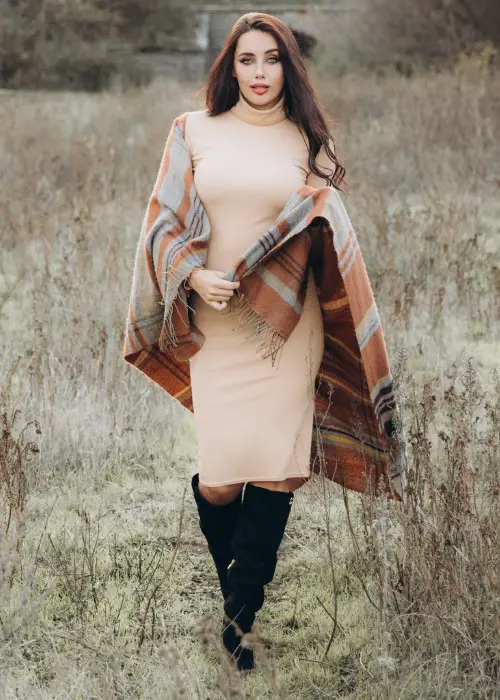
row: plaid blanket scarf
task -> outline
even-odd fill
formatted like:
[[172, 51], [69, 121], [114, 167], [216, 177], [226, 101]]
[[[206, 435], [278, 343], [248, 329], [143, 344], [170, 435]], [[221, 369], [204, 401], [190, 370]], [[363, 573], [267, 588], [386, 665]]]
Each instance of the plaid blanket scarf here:
[[[337, 189], [330, 187], [315, 188], [304, 185], [294, 192], [271, 227], [260, 236], [226, 272], [225, 279], [240, 282], [224, 312], [239, 314], [239, 329], [248, 328], [257, 340], [260, 354], [278, 362], [280, 351], [299, 319], [305, 297], [308, 265], [314, 274], [323, 319], [325, 351], [315, 382], [315, 423], [311, 453], [311, 469], [352, 490], [363, 493], [369, 488], [389, 499], [405, 500], [406, 445], [396, 428], [398, 409], [394, 398], [392, 377], [380, 319], [359, 244]], [[187, 112], [173, 120], [166, 142], [157, 178], [147, 207], [136, 252], [122, 357], [193, 413], [189, 360], [202, 346], [205, 338], [196, 326], [183, 282], [193, 269], [205, 265], [210, 237], [210, 222], [195, 188], [191, 158], [184, 137]]]

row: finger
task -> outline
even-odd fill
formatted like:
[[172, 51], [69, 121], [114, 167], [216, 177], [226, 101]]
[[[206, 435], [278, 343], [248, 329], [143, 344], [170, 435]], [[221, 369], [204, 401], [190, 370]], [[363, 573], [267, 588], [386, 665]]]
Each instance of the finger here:
[[234, 281], [226, 280], [220, 279], [222, 280], [217, 280], [214, 285], [217, 288], [233, 289], [239, 287], [240, 283], [239, 281]]
[[221, 290], [218, 292], [209, 292], [206, 296], [212, 301], [225, 301], [229, 299], [233, 294], [233, 290]]
[[223, 279], [227, 273], [224, 271], [215, 271], [215, 274], [222, 280], [226, 282], [230, 282], [230, 280], [223, 280]]
[[220, 290], [212, 292], [207, 292], [207, 298], [213, 301], [226, 301], [230, 299], [237, 291], [230, 289], [232, 290]]
[[209, 305], [215, 309], [217, 310], [221, 310], [225, 308], [227, 305], [227, 303], [225, 302], [209, 302]]
[[211, 293], [219, 294], [222, 292], [228, 292], [228, 291], [232, 292], [239, 287], [239, 282], [233, 283], [235, 282], [223, 281], [222, 280], [215, 283], [209, 287], [208, 292]]

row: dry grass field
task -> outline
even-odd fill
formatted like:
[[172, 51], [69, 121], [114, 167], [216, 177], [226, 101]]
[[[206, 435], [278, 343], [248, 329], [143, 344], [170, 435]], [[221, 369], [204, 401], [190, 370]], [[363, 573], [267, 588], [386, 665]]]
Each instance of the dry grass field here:
[[188, 483], [197, 459], [193, 417], [121, 359], [121, 350], [137, 236], [171, 120], [185, 110], [201, 108], [192, 96], [196, 86], [160, 82], [143, 89], [96, 95], [30, 92], [0, 93], [1, 146], [0, 389], [1, 402], [0, 483], [2, 526], [0, 537], [0, 697], [28, 700], [134, 698], [190, 699], [246, 698], [384, 700], [500, 698], [500, 378], [498, 373], [500, 276], [500, 77], [476, 62], [462, 62], [453, 73], [411, 78], [347, 76], [318, 84], [323, 103], [338, 123], [334, 131], [349, 178], [345, 204], [357, 231], [383, 323], [408, 443], [410, 496], [407, 510], [341, 490], [316, 478], [298, 492], [264, 607], [258, 614], [259, 669], [246, 678], [235, 678], [215, 640], [222, 609], [215, 571], [198, 525]]

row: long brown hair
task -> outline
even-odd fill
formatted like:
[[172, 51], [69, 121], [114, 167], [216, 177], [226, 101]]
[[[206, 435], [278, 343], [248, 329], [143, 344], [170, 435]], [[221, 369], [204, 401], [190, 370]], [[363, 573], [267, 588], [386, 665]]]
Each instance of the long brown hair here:
[[[309, 143], [308, 167], [313, 173], [327, 181], [327, 185], [339, 189], [346, 171], [335, 156], [335, 142], [327, 127], [327, 123], [310, 82], [298, 43], [290, 27], [274, 16], [261, 12], [250, 12], [241, 16], [234, 24], [221, 51], [209, 71], [204, 86], [206, 108], [210, 116], [215, 116], [228, 110], [235, 105], [239, 97], [239, 87], [236, 77], [231, 76], [237, 41], [243, 33], [256, 29], [272, 34], [277, 41], [284, 74], [284, 108], [286, 116], [297, 125], [302, 133], [306, 135]], [[322, 144], [328, 156], [335, 164], [335, 170], [328, 169], [331, 175], [321, 171], [315, 161]]]

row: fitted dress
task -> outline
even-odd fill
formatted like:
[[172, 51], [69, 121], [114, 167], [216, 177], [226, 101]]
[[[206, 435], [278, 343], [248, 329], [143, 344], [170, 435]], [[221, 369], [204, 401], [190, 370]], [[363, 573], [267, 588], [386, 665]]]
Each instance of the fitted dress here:
[[[203, 346], [190, 360], [191, 383], [198, 450], [200, 484], [216, 486], [255, 481], [277, 481], [292, 477], [309, 477], [314, 413], [314, 381], [320, 366], [324, 350], [323, 320], [313, 273], [309, 266], [305, 303], [299, 320], [284, 346], [278, 361], [273, 366], [270, 357], [262, 358], [257, 349], [257, 341], [244, 329], [238, 329], [234, 310], [231, 314], [212, 308], [193, 290], [188, 294], [194, 322], [206, 337]], [[283, 96], [272, 108], [261, 110], [250, 106], [240, 93], [238, 101], [230, 110], [211, 118], [205, 110], [188, 112], [185, 137], [192, 159], [195, 187], [209, 218], [211, 229], [206, 268], [226, 272], [250, 245], [271, 226], [292, 194], [305, 183], [319, 188], [327, 182], [309, 172], [307, 145], [297, 126], [285, 116]], [[321, 149], [316, 163], [332, 166]]]

